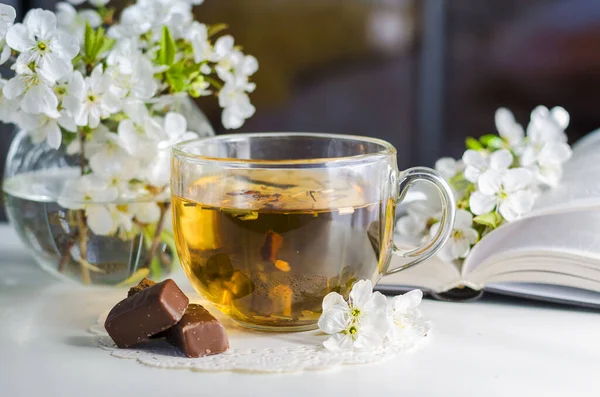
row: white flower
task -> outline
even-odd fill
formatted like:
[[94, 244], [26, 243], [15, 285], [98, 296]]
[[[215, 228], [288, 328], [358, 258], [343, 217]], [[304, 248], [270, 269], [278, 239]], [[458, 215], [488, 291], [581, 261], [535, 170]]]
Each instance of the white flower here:
[[91, 128], [95, 128], [99, 125], [101, 120], [118, 111], [121, 106], [120, 100], [115, 94], [110, 91], [111, 79], [105, 74], [103, 74], [102, 65], [98, 65], [94, 69], [89, 77], [86, 77], [84, 86], [82, 92], [74, 94], [82, 99], [82, 105], [75, 119], [78, 126], [88, 126]]
[[5, 63], [10, 59], [11, 51], [10, 47], [6, 44], [6, 40], [2, 39], [1, 41], [0, 39], [0, 51], [1, 49], [0, 56], [0, 65], [2, 65]]
[[441, 217], [442, 211], [442, 205], [440, 200], [433, 189], [428, 186], [421, 186], [420, 189], [425, 195], [425, 199], [412, 202], [408, 204], [406, 209], [407, 215], [399, 218], [396, 224], [396, 232], [403, 236], [416, 237], [423, 237], [426, 233], [430, 226], [438, 222]]
[[174, 39], [181, 38], [193, 17], [191, 13], [191, 5], [188, 1], [170, 0], [138, 0], [135, 4], [124, 9], [120, 17], [120, 22], [109, 29], [109, 36], [116, 38], [133, 37], [139, 36], [152, 30], [152, 36], [155, 41], [160, 39], [161, 31], [163, 24], [169, 28]]
[[94, 135], [99, 136], [96, 143], [99, 146], [96, 146], [89, 157], [89, 165], [93, 172], [107, 181], [110, 186], [118, 187], [121, 190], [125, 190], [130, 180], [138, 176], [140, 169], [140, 164], [138, 159], [131, 156], [122, 148], [123, 144], [118, 136], [111, 132], [105, 133], [101, 138], [98, 132]]
[[188, 28], [185, 36], [192, 46], [195, 62], [199, 63], [213, 59], [213, 50], [208, 38], [208, 31], [207, 26], [196, 21], [194, 21]]
[[327, 349], [334, 350], [359, 349], [373, 349], [381, 345], [389, 327], [386, 311], [386, 298], [380, 292], [373, 292], [371, 280], [362, 280], [355, 283], [349, 295], [349, 302], [345, 301], [342, 296], [334, 292], [328, 294], [323, 301], [323, 312], [318, 322], [319, 328], [324, 332], [331, 335], [323, 344]]
[[159, 151], [154, 160], [148, 166], [146, 172], [146, 178], [153, 186], [162, 187], [169, 183], [170, 173], [170, 148], [174, 145], [182, 141], [197, 138], [197, 134], [187, 130], [187, 122], [184, 116], [178, 113], [170, 112], [165, 117], [162, 140], [158, 144]]
[[140, 222], [148, 224], [149, 223], [153, 223], [158, 221], [160, 217], [161, 210], [158, 204], [154, 202], [149, 202], [147, 203], [138, 203], [130, 204], [129, 207], [130, 210], [136, 219]]
[[464, 165], [462, 161], [457, 161], [450, 157], [444, 157], [437, 160], [435, 164], [435, 169], [445, 178], [443, 179], [449, 180], [453, 178], [457, 174], [463, 171]]
[[506, 149], [502, 149], [489, 154], [484, 151], [479, 151], [468, 149], [463, 155], [462, 159], [466, 167], [464, 173], [466, 180], [473, 183], [477, 183], [482, 174], [489, 169], [500, 171], [508, 169], [513, 162], [513, 156], [510, 151]]
[[62, 139], [61, 127], [70, 132], [76, 132], [77, 128], [73, 120], [65, 111], [61, 111], [60, 116], [56, 119], [47, 116], [43, 114], [31, 114], [23, 112], [19, 113], [15, 120], [20, 128], [28, 132], [31, 138], [33, 143], [40, 143], [46, 140], [49, 146], [55, 149], [59, 149]]
[[128, 205], [118, 205], [113, 203], [119, 198], [119, 191], [114, 187], [109, 185], [108, 181], [94, 174], [82, 176], [78, 179], [67, 181], [64, 185], [58, 200], [58, 204], [63, 207], [76, 210], [80, 209], [84, 209], [87, 220], [87, 224], [92, 232], [97, 235], [104, 236], [111, 235], [115, 233], [126, 233], [132, 230], [133, 224], [132, 220], [134, 215], [130, 212]]
[[538, 154], [537, 159], [537, 163], [529, 167], [533, 172], [536, 179], [540, 182], [548, 185], [552, 187], [557, 187], [562, 177], [562, 164], [572, 157], [572, 152], [568, 144], [562, 143], [547, 143]]
[[85, 30], [86, 22], [93, 28], [96, 28], [100, 26], [102, 22], [102, 18], [95, 10], [85, 9], [78, 11], [70, 4], [66, 2], [59, 2], [56, 6], [56, 17], [58, 26], [62, 29], [70, 33], [76, 39], [81, 42]]
[[10, 47], [6, 44], [6, 40], [5, 40], [8, 29], [13, 25], [16, 15], [15, 9], [12, 6], [0, 3], [0, 65], [4, 64], [10, 57], [11, 53]]
[[396, 296], [389, 301], [387, 308], [387, 312], [390, 324], [386, 339], [395, 344], [411, 344], [416, 340], [426, 335], [429, 328], [429, 324], [421, 319], [421, 312], [418, 308], [422, 300], [423, 294], [421, 290], [413, 290], [401, 295]]
[[161, 126], [155, 119], [151, 117], [144, 103], [140, 102], [133, 102], [125, 105], [124, 109], [125, 113], [129, 118], [120, 122], [118, 128], [118, 133], [124, 148], [130, 155], [146, 159], [151, 159], [156, 155], [158, 143], [160, 139], [162, 132]]
[[134, 5], [124, 8], [119, 18], [119, 22], [109, 28], [108, 33], [110, 37], [118, 39], [132, 37], [138, 37], [151, 29], [153, 22], [152, 15], [146, 10], [138, 3], [134, 4]]
[[532, 175], [527, 169], [521, 168], [515, 168], [506, 171], [488, 170], [479, 178], [478, 186], [479, 190], [473, 193], [470, 198], [470, 208], [474, 215], [481, 215], [489, 213], [496, 208], [498, 212], [502, 215], [504, 219], [510, 222], [532, 210], [535, 194], [530, 189], [532, 181]]
[[15, 8], [11, 6], [6, 4], [0, 4], [0, 41], [6, 37], [7, 32], [11, 26], [13, 26], [14, 21], [16, 17], [16, 13]]
[[550, 110], [543, 106], [538, 106], [532, 111], [531, 115], [530, 124], [528, 125], [527, 134], [530, 140], [538, 142], [567, 142], [567, 137], [564, 131], [568, 126], [570, 121], [570, 117], [567, 111], [561, 107], [555, 107]]
[[[473, 227], [473, 215], [469, 212], [462, 209], [457, 209], [452, 233], [449, 239], [439, 252], [438, 255], [443, 261], [452, 261], [461, 258], [466, 258], [470, 251], [471, 246], [475, 244], [478, 237], [478, 233]], [[429, 236], [434, 237], [437, 233], [441, 224], [438, 222], [431, 227]]]
[[7, 81], [0, 78], [0, 121], [6, 123], [10, 123], [14, 122], [17, 111], [20, 105], [18, 100], [12, 100], [5, 97], [2, 91], [4, 86], [6, 85]]
[[223, 108], [222, 117], [222, 123], [225, 128], [230, 129], [240, 128], [246, 120], [255, 113], [255, 108], [251, 103], [247, 94], [234, 83], [226, 83], [219, 93], [219, 105]]
[[37, 114], [42, 113], [54, 118], [61, 117], [57, 109], [58, 103], [58, 99], [51, 87], [49, 82], [41, 76], [32, 71], [29, 67], [21, 64], [16, 64], [16, 70], [17, 74], [6, 83], [3, 88], [3, 95], [10, 100], [20, 99], [22, 110], [28, 113]]
[[108, 67], [106, 73], [112, 77], [112, 85], [111, 90], [120, 98], [128, 98], [148, 100], [154, 96], [158, 87], [157, 83], [154, 78], [154, 68], [151, 61], [144, 56], [140, 49], [140, 42], [138, 38], [126, 38], [119, 39], [108, 55], [107, 60]]
[[500, 136], [505, 140], [509, 147], [517, 151], [519, 150], [523, 143], [525, 134], [522, 126], [518, 123], [516, 121], [512, 112], [505, 108], [498, 108], [495, 114], [495, 124]]
[[68, 180], [63, 187], [60, 195], [58, 199], [58, 204], [63, 207], [69, 209], [83, 209], [87, 206], [94, 203], [110, 203], [118, 199], [118, 189], [108, 186], [105, 180], [95, 175], [91, 174], [79, 177], [78, 179]]
[[71, 117], [75, 117], [79, 112], [82, 105], [83, 99], [82, 95], [84, 94], [84, 79], [82, 75], [79, 71], [76, 71], [68, 76], [66, 76], [59, 80], [54, 87], [54, 91], [63, 108], [66, 110]]
[[72, 71], [71, 61], [79, 53], [79, 46], [75, 38], [57, 29], [56, 17], [52, 12], [39, 9], [35, 9], [28, 12], [23, 22], [12, 26], [8, 31], [6, 41], [10, 47], [20, 52], [17, 62], [27, 66], [32, 63], [36, 65], [36, 72], [52, 83]]
[[187, 140], [197, 138], [197, 133], [187, 130], [187, 122], [184, 116], [175, 112], [170, 112], [166, 114], [164, 121], [163, 138], [157, 147], [162, 150], [167, 150], [178, 143]]
[[527, 130], [528, 138], [528, 142], [520, 159], [521, 164], [531, 170], [538, 181], [551, 186], [557, 186], [562, 176], [562, 164], [572, 156], [572, 152], [569, 145], [566, 143], [567, 139], [564, 129], [568, 126], [569, 120], [569, 115], [563, 108], [557, 107], [550, 110], [541, 106], [532, 111], [531, 120]]

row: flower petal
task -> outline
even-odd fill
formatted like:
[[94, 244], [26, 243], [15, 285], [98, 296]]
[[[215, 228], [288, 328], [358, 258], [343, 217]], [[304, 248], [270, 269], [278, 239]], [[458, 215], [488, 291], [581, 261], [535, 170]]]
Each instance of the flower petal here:
[[530, 171], [524, 168], [515, 168], [507, 171], [503, 174], [501, 178], [501, 182], [506, 192], [515, 192], [526, 188], [530, 186], [532, 182], [533, 177]]
[[510, 222], [531, 211], [535, 198], [532, 192], [525, 190], [521, 190], [509, 195], [508, 195], [506, 199], [500, 204], [499, 209], [500, 214], [509, 222]]
[[58, 99], [52, 89], [44, 84], [40, 83], [32, 86], [25, 94], [21, 105], [23, 110], [28, 113], [39, 114], [43, 113], [54, 118], [58, 118], [60, 115], [57, 109], [58, 103]]
[[456, 160], [450, 157], [444, 157], [436, 161], [435, 165], [435, 169], [442, 174], [443, 177], [448, 180], [455, 176], [457, 172], [457, 164]]
[[540, 165], [551, 164], [561, 164], [565, 162], [570, 159], [572, 155], [572, 151], [569, 145], [565, 143], [559, 142], [549, 142], [544, 145], [538, 156], [538, 162]]
[[402, 295], [395, 296], [392, 300], [390, 305], [391, 305], [392, 312], [401, 313], [406, 313], [408, 310], [417, 308], [420, 304], [422, 300], [423, 296], [423, 292], [417, 288], [416, 290], [412, 290]]
[[398, 219], [396, 223], [396, 232], [404, 236], [409, 236], [418, 237], [422, 235], [425, 231], [426, 226], [426, 222], [422, 221], [411, 215], [407, 215]]
[[489, 213], [494, 209], [497, 203], [497, 200], [495, 196], [489, 196], [484, 194], [479, 191], [475, 191], [471, 196], [469, 200], [470, 210], [476, 215], [481, 215]]
[[471, 228], [473, 223], [473, 218], [472, 214], [468, 211], [461, 209], [460, 209], [456, 211], [455, 219], [454, 228], [457, 229]]
[[351, 291], [349, 295], [349, 302], [352, 307], [362, 308], [372, 297], [373, 291], [373, 286], [371, 280], [360, 280], [354, 284]]
[[514, 159], [512, 153], [506, 149], [502, 149], [495, 152], [490, 155], [490, 168], [497, 170], [504, 170], [509, 168], [513, 162]]
[[58, 149], [61, 143], [62, 137], [61, 131], [56, 121], [54, 120], [49, 120], [43, 127], [46, 135], [46, 139], [49, 146], [54, 149]]
[[502, 178], [505, 173], [496, 170], [490, 169], [483, 173], [480, 177], [478, 183], [478, 187], [482, 194], [491, 196], [496, 194], [501, 191], [502, 183]]
[[362, 307], [364, 314], [369, 316], [375, 313], [381, 312], [386, 310], [387, 304], [387, 300], [385, 296], [380, 292], [376, 291], [371, 296], [371, 297]]
[[567, 128], [569, 124], [570, 120], [570, 118], [569, 114], [564, 108], [560, 107], [553, 107], [550, 112], [552, 117], [563, 130]]
[[29, 11], [24, 18], [23, 23], [32, 34], [42, 39], [48, 39], [50, 34], [56, 30], [57, 23], [55, 14], [50, 11], [37, 8]]
[[154, 223], [158, 221], [160, 217], [161, 209], [157, 203], [152, 202], [150, 203], [141, 203], [130, 205], [130, 208], [134, 215], [137, 220], [143, 223], [148, 223], [146, 224]]
[[32, 36], [29, 32], [26, 26], [22, 24], [14, 24], [8, 31], [6, 37], [6, 41], [9, 46], [13, 49], [20, 52], [24, 52], [34, 47], [35, 47], [36, 43]]
[[0, 54], [0, 65], [3, 65], [10, 58], [11, 52], [11, 48], [4, 42], [0, 41], [0, 47], [2, 47], [2, 51]]
[[339, 305], [343, 307], [348, 308], [348, 304], [340, 294], [336, 292], [331, 292], [325, 296], [323, 300], [322, 305], [323, 312], [327, 311], [333, 307], [334, 306]]
[[505, 108], [500, 108], [496, 111], [495, 118], [495, 124], [500, 136], [512, 145], [518, 144], [520, 142], [524, 139], [524, 131], [522, 126], [515, 121], [514, 116], [511, 111]]
[[178, 139], [181, 135], [185, 134], [187, 127], [187, 122], [184, 116], [178, 113], [174, 112], [169, 112], [165, 117], [165, 133], [172, 139]]
[[21, 95], [25, 91], [27, 87], [24, 81], [20, 77], [16, 76], [7, 81], [3, 88], [3, 95], [8, 99], [15, 99]]
[[470, 228], [468, 229], [463, 229], [462, 232], [465, 239], [472, 245], [476, 243], [478, 236], [478, 232], [474, 229]]
[[323, 342], [323, 346], [329, 350], [335, 351], [346, 350], [351, 350], [353, 347], [353, 341], [350, 335], [346, 334], [337, 333], [332, 335], [327, 339]]
[[86, 210], [87, 223], [90, 228], [94, 234], [99, 235], [108, 235], [112, 233], [116, 226], [109, 210], [105, 205], [90, 205]]
[[323, 312], [318, 321], [318, 327], [324, 332], [328, 334], [334, 334], [342, 331], [348, 328], [352, 321], [350, 313], [348, 309], [340, 305], [335, 305]]

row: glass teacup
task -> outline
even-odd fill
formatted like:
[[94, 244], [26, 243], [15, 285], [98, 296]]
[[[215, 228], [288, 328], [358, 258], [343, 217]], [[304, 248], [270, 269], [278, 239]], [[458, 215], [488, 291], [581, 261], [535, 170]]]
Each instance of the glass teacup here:
[[[384, 141], [365, 137], [324, 134], [292, 133], [259, 133], [255, 134], [224, 135], [180, 143], [173, 149], [171, 182], [174, 229], [178, 253], [187, 276], [196, 290], [218, 308], [243, 326], [262, 330], [295, 331], [315, 329], [324, 296], [333, 291], [346, 295], [355, 281], [368, 278], [375, 283], [384, 275], [397, 272], [419, 263], [436, 253], [450, 235], [454, 218], [454, 199], [450, 188], [440, 175], [431, 169], [419, 167], [400, 172], [397, 167], [396, 148]], [[404, 253], [393, 245], [395, 207], [415, 181], [430, 182], [439, 190], [443, 206], [441, 224], [437, 235], [422, 247]], [[400, 267], [389, 269], [392, 253], [409, 261]]]

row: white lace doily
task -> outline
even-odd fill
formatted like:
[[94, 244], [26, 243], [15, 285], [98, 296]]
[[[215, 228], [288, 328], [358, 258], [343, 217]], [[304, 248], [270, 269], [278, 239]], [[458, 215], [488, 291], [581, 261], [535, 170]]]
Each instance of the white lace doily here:
[[[294, 333], [280, 333], [256, 332], [242, 328], [220, 313], [216, 316], [225, 326], [229, 335], [230, 349], [224, 353], [200, 358], [187, 358], [176, 348], [161, 340], [151, 341], [138, 348], [118, 349], [106, 332], [103, 325], [108, 311], [98, 318], [98, 323], [90, 326], [90, 332], [95, 334], [95, 342], [97, 346], [110, 352], [112, 356], [119, 358], [135, 359], [142, 364], [159, 368], [186, 369], [197, 371], [232, 371], [270, 373], [293, 372], [308, 370], [323, 370], [343, 365], [369, 364], [386, 361], [423, 343], [430, 328], [427, 324], [420, 331], [420, 337], [401, 345], [387, 344], [374, 351], [354, 351], [332, 352], [326, 349], [321, 344], [328, 336], [317, 330]], [[210, 311], [215, 314], [215, 310]]]

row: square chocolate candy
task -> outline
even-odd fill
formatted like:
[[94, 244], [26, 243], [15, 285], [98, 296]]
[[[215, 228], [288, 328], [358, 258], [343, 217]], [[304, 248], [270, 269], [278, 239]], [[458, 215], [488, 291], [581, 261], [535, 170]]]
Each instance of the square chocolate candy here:
[[226, 351], [229, 346], [228, 338], [224, 326], [202, 306], [197, 304], [190, 304], [181, 320], [174, 326], [165, 332], [168, 341], [179, 348], [187, 357], [200, 357], [208, 355], [217, 354]]
[[169, 279], [140, 290], [118, 303], [110, 312], [105, 323], [106, 330], [117, 346], [121, 348], [126, 348], [147, 340], [151, 337], [177, 324], [182, 318], [190, 301], [173, 280]]

